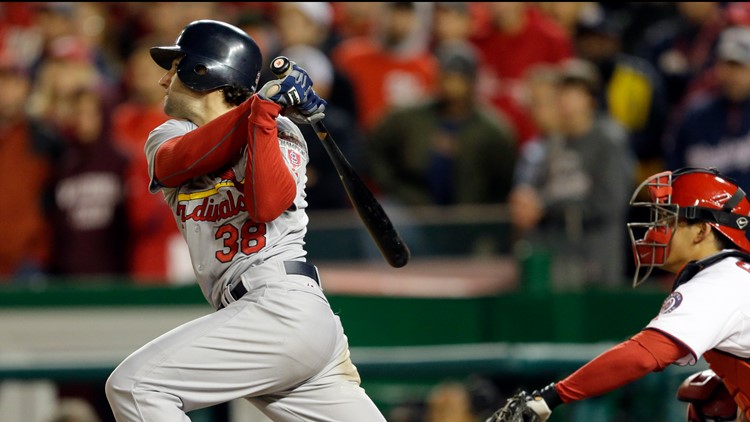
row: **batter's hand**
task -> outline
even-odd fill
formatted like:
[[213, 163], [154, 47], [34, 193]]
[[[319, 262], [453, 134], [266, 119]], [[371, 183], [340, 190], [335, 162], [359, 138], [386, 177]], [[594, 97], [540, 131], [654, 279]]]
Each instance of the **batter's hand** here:
[[261, 98], [275, 102], [283, 107], [288, 109], [285, 114], [297, 123], [309, 123], [321, 120], [325, 115], [324, 113], [327, 102], [318, 96], [313, 89], [313, 82], [305, 70], [292, 62], [292, 67], [290, 72], [280, 79], [272, 80], [268, 82], [259, 90], [258, 94]]
[[524, 391], [520, 391], [511, 397], [507, 399], [506, 403], [484, 422], [543, 422], [547, 420], [551, 414], [551, 410], [542, 397], [536, 391], [530, 395]]

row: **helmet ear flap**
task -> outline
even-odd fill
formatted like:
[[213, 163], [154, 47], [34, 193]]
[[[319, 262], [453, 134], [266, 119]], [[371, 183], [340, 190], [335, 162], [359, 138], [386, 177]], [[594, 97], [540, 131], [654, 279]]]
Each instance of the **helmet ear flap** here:
[[208, 69], [204, 64], [200, 63], [195, 66], [194, 65], [193, 71], [196, 75], [203, 76], [207, 74], [208, 73]]
[[181, 61], [177, 68], [177, 73], [183, 84], [194, 90], [203, 92], [217, 89], [227, 85], [225, 74], [229, 71], [222, 66], [222, 65], [211, 60], [193, 55], [186, 55]]

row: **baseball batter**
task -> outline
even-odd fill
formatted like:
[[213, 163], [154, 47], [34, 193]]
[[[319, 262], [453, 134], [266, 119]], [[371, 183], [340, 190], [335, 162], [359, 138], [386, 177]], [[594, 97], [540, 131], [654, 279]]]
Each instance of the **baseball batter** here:
[[[106, 395], [117, 421], [175, 422], [188, 421], [187, 412], [244, 397], [274, 421], [381, 421], [385, 419], [361, 387], [359, 375], [350, 358], [347, 340], [338, 317], [334, 315], [321, 287], [322, 281], [316, 267], [306, 262], [304, 244], [307, 223], [305, 193], [307, 154], [306, 142], [295, 122], [306, 123], [323, 118], [326, 102], [318, 97], [306, 72], [296, 65], [286, 78], [268, 83], [256, 92], [262, 60], [258, 46], [246, 33], [221, 21], [199, 20], [186, 25], [173, 46], [153, 47], [150, 54], [156, 63], [168, 71], [158, 83], [165, 89], [164, 110], [172, 119], [151, 131], [145, 145], [153, 193], [161, 192], [173, 212], [177, 224], [189, 247], [194, 271], [204, 296], [217, 311], [179, 327], [148, 343], [124, 360], [113, 372], [106, 383]], [[282, 110], [295, 120], [279, 115]]]
[[[556, 406], [604, 394], [669, 365], [693, 365], [703, 356], [711, 369], [710, 373], [701, 375], [703, 381], [715, 376], [733, 399], [729, 409], [733, 420], [736, 412], [738, 420], [750, 420], [750, 242], [746, 236], [750, 206], [743, 190], [713, 169], [687, 168], [672, 172], [668, 171], [651, 176], [635, 192], [630, 205], [650, 208], [651, 221], [629, 223], [636, 267], [634, 287], [644, 281], [655, 267], [677, 274], [671, 294], [666, 298], [658, 314], [641, 332], [597, 357], [564, 379], [528, 394], [524, 392], [511, 398], [489, 421], [505, 421], [513, 409], [524, 408], [525, 420], [546, 421]], [[686, 397], [719, 397], [711, 391], [687, 391]], [[691, 421], [709, 420], [691, 403], [690, 408]], [[715, 384], [703, 382], [686, 385], [688, 389], [714, 388]], [[650, 198], [650, 202], [634, 202], [641, 197]], [[521, 400], [521, 405], [510, 403], [514, 400]]]

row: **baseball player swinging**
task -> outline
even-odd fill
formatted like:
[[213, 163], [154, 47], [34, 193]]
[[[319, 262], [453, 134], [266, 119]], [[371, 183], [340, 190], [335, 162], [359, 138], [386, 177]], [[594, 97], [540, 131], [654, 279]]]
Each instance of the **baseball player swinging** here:
[[[631, 205], [650, 208], [650, 221], [628, 223], [636, 266], [633, 286], [638, 286], [657, 267], [676, 274], [672, 292], [665, 300], [658, 315], [640, 332], [595, 358], [562, 380], [530, 393], [520, 392], [510, 398], [488, 421], [546, 421], [557, 406], [607, 393], [655, 371], [661, 371], [671, 364], [694, 365], [702, 355], [711, 369], [687, 378], [679, 390], [678, 398], [689, 402], [688, 421], [750, 421], [750, 242], [746, 236], [750, 204], [743, 190], [713, 169], [687, 168], [655, 174], [641, 184], [631, 199]], [[650, 198], [650, 202], [636, 202], [640, 193]]]
[[189, 247], [194, 271], [204, 296], [217, 311], [179, 327], [155, 339], [130, 355], [113, 371], [106, 383], [106, 395], [117, 421], [173, 422], [188, 421], [187, 412], [240, 398], [247, 399], [273, 421], [382, 421], [386, 420], [361, 387], [359, 374], [350, 359], [347, 339], [324, 294], [316, 267], [306, 262], [304, 244], [307, 223], [305, 193], [307, 150], [303, 135], [291, 119], [279, 114], [283, 111], [300, 124], [323, 118], [326, 102], [318, 97], [306, 72], [294, 64], [292, 73], [257, 90], [262, 55], [254, 40], [238, 28], [219, 21], [201, 20], [186, 25], [173, 46], [152, 47], [152, 59], [167, 71], [158, 83], [165, 89], [164, 110], [172, 119], [152, 130], [145, 144], [153, 193], [162, 192]]

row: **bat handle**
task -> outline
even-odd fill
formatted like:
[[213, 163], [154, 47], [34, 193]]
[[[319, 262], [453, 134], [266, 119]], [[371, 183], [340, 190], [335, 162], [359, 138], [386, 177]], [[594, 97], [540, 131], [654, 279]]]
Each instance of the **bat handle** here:
[[[290, 59], [284, 56], [278, 56], [271, 62], [270, 67], [271, 71], [275, 75], [277, 79], [281, 79], [291, 72], [292, 68]], [[278, 93], [280, 89], [278, 86], [273, 86], [268, 89], [266, 96], [271, 97]]]
[[280, 79], [290, 72], [292, 68], [290, 59], [285, 56], [278, 56], [271, 62], [270, 66], [271, 70], [278, 79]]

